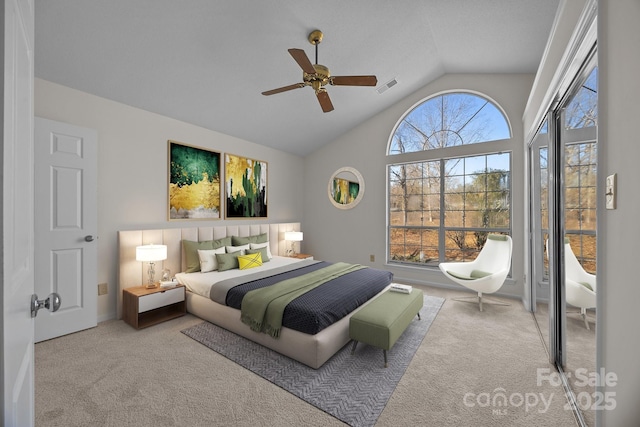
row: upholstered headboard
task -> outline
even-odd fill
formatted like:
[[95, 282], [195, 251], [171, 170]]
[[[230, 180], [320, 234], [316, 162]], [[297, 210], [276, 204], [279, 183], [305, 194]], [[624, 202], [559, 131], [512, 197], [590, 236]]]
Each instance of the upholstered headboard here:
[[287, 245], [283, 234], [288, 231], [300, 231], [300, 223], [280, 223], [278, 224], [228, 225], [204, 227], [157, 229], [118, 231], [118, 240], [119, 256], [117, 318], [122, 318], [122, 291], [126, 288], [142, 285], [146, 281], [148, 264], [136, 261], [136, 246], [148, 244], [160, 244], [167, 245], [167, 260], [156, 263], [155, 269], [158, 277], [163, 269], [168, 268], [174, 274], [185, 270], [186, 262], [182, 254], [182, 240], [200, 241], [213, 240], [229, 236], [236, 236], [243, 237], [267, 233], [272, 254], [282, 256], [286, 255]]

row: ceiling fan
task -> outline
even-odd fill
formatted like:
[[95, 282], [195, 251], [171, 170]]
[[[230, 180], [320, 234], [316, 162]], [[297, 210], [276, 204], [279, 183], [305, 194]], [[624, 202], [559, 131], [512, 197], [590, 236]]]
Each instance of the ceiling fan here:
[[311, 86], [315, 92], [323, 112], [327, 113], [334, 109], [333, 105], [327, 92], [325, 87], [327, 84], [334, 85], [357, 86], [374, 86], [378, 83], [375, 75], [350, 76], [331, 76], [328, 67], [318, 64], [318, 46], [322, 40], [324, 34], [319, 30], [315, 30], [309, 34], [308, 39], [311, 44], [315, 46], [315, 60], [316, 64], [312, 64], [308, 57], [303, 49], [292, 48], [287, 50], [293, 58], [303, 70], [303, 82], [298, 83], [263, 92], [261, 93], [266, 96], [275, 94], [307, 86]]

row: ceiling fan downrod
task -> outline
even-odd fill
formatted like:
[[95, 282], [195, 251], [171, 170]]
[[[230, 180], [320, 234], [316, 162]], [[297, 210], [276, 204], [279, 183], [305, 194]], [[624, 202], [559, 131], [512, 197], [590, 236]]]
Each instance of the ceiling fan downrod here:
[[315, 46], [315, 63], [318, 64], [318, 46], [321, 42], [323, 38], [323, 34], [322, 31], [318, 30], [314, 30], [309, 34], [308, 39], [311, 44]]

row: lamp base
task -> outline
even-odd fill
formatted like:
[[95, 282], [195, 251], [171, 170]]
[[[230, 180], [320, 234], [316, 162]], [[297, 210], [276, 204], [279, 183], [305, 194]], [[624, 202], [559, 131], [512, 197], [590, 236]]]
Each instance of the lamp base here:
[[148, 289], [153, 289], [155, 288], [160, 284], [154, 280], [155, 272], [155, 262], [151, 261], [150, 263], [149, 261], [148, 277], [148, 281], [147, 282], [144, 286]]

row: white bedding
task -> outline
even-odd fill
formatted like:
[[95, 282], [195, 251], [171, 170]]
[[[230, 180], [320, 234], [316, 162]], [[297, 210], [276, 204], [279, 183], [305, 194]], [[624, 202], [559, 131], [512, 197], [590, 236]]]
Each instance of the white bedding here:
[[288, 257], [274, 256], [271, 260], [265, 263], [261, 266], [245, 270], [233, 269], [220, 272], [216, 271], [209, 272], [179, 273], [175, 276], [178, 282], [186, 286], [188, 290], [196, 294], [209, 298], [211, 287], [216, 283], [228, 279], [256, 273], [260, 271], [264, 271], [302, 261], [299, 259]]

